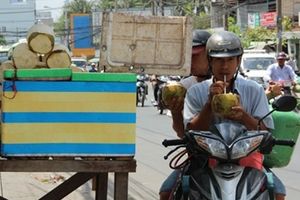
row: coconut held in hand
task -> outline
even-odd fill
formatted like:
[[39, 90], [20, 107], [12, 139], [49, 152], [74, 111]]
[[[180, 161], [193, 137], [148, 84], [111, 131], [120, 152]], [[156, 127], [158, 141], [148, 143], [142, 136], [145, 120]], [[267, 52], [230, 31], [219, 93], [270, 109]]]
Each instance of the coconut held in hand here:
[[300, 93], [300, 84], [296, 84], [293, 88], [293, 91], [297, 93]]
[[162, 92], [162, 99], [164, 103], [164, 104], [169, 105], [171, 100], [175, 97], [182, 97], [184, 98], [186, 91], [186, 89], [180, 83], [176, 82], [170, 82], [165, 86], [163, 87]]
[[213, 99], [211, 104], [213, 112], [223, 117], [225, 117], [231, 114], [232, 110], [232, 107], [239, 105], [239, 99], [238, 95], [231, 93], [225, 93], [227, 94], [222, 94], [214, 95]]

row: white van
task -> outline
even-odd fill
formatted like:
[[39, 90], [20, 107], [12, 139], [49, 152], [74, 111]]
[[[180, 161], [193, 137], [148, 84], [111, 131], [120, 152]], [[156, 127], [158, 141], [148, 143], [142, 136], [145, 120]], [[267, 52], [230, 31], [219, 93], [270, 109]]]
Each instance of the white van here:
[[8, 60], [8, 56], [9, 48], [11, 47], [7, 46], [0, 46], [0, 66], [1, 64], [1, 63], [7, 60]]
[[240, 69], [241, 74], [245, 76], [247, 78], [254, 80], [265, 87], [267, 86], [264, 82], [263, 78], [265, 75], [267, 67], [272, 64], [276, 62], [276, 60], [275, 53], [266, 53], [265, 51], [261, 50], [245, 50], [245, 51], [242, 57]]
[[86, 71], [86, 67], [88, 63], [86, 58], [80, 57], [72, 57], [71, 60], [72, 65], [73, 65], [80, 68], [84, 71]]

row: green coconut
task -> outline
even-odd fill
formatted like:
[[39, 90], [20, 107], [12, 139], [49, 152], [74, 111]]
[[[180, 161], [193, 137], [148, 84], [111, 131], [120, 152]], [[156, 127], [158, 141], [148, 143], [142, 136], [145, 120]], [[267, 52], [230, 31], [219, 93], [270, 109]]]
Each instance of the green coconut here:
[[239, 99], [238, 95], [231, 93], [225, 93], [227, 94], [222, 94], [214, 95], [211, 104], [213, 112], [214, 112], [219, 115], [225, 117], [231, 114], [232, 110], [232, 107], [239, 105]]
[[293, 87], [293, 91], [299, 93], [300, 93], [300, 85], [298, 84], [297, 84]]
[[183, 85], [177, 82], [172, 82], [163, 87], [162, 92], [162, 98], [163, 102], [167, 105], [169, 105], [171, 100], [175, 97], [183, 97], [184, 99], [186, 92], [186, 88], [183, 87]]

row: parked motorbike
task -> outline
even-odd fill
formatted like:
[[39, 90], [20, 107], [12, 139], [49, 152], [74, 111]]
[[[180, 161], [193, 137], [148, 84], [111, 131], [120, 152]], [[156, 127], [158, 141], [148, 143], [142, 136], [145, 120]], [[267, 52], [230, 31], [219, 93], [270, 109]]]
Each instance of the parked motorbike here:
[[162, 90], [163, 88], [170, 80], [168, 76], [159, 76], [157, 79], [157, 84], [155, 89], [157, 90], [157, 108], [159, 112], [159, 114], [163, 114], [163, 112], [166, 108], [166, 107], [163, 102], [162, 97]]
[[[170, 167], [174, 169], [180, 170], [180, 175], [171, 195], [170, 199], [177, 200], [189, 199], [192, 200], [233, 200], [237, 199], [244, 200], [252, 199], [261, 200], [273, 200], [273, 190], [269, 186], [268, 175], [263, 171], [253, 168], [239, 165], [239, 161], [257, 150], [264, 154], [271, 153], [273, 145], [283, 145], [293, 147], [295, 143], [293, 140], [280, 140], [273, 137], [270, 132], [260, 130], [260, 124], [263, 119], [274, 111], [290, 111], [294, 109], [297, 102], [295, 98], [291, 96], [282, 96], [272, 103], [273, 110], [260, 120], [256, 131], [248, 131], [241, 124], [226, 122], [215, 124], [213, 131], [188, 131], [183, 139], [167, 140], [162, 141], [165, 147], [172, 146], [176, 146], [176, 148], [170, 151], [165, 157], [166, 158], [181, 148], [185, 148], [170, 161]], [[216, 161], [215, 166], [211, 167], [212, 159]], [[184, 156], [188, 157], [182, 162]]]
[[144, 106], [144, 102], [145, 104], [146, 97], [148, 93], [148, 86], [146, 82], [147, 77], [146, 76], [145, 74], [139, 74], [138, 76], [137, 74], [136, 91], [136, 106], [138, 106], [139, 102], [143, 108]]

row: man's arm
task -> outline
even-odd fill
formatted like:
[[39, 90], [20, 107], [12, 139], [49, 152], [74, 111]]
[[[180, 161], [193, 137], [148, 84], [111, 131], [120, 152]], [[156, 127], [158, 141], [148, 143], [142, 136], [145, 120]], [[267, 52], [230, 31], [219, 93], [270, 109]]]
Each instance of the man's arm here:
[[292, 68], [289, 68], [292, 70], [289, 70], [291, 78], [293, 82], [293, 84], [294, 86], [297, 82], [297, 78], [298, 78], [296, 74]]
[[[225, 92], [223, 91], [224, 83], [222, 82], [217, 82], [210, 85], [208, 91], [203, 89], [204, 88], [198, 88], [200, 89], [196, 90], [191, 94], [187, 96], [185, 103], [185, 116], [183, 116], [187, 119], [191, 119], [186, 123], [186, 128], [189, 130], [209, 130], [210, 125], [213, 120], [213, 112], [211, 106], [211, 102], [215, 94], [220, 94]], [[207, 96], [203, 96], [205, 92], [207, 92]], [[197, 95], [201, 95], [197, 97], [193, 97]]]
[[210, 102], [207, 102], [204, 106], [200, 113], [195, 116], [187, 125], [187, 129], [190, 130], [209, 130], [209, 127], [211, 123], [213, 117], [212, 113], [211, 104]]
[[174, 130], [177, 134], [177, 135], [179, 138], [183, 138], [184, 134], [184, 129], [185, 131], [184, 127], [183, 118], [182, 110], [181, 112], [172, 112], [171, 110], [173, 122], [172, 126]]
[[271, 80], [272, 66], [274, 65], [270, 65], [269, 67], [268, 65], [267, 71], [266, 69], [265, 76], [263, 78], [265, 82], [269, 82]]
[[[244, 125], [247, 129], [248, 130], [256, 130], [258, 125], [258, 122], [259, 120], [250, 115], [246, 112], [245, 111], [242, 107], [243, 106], [236, 106], [232, 108], [231, 116], [226, 117], [231, 120], [236, 121]], [[261, 130], [267, 130], [267, 128], [263, 122], [261, 122], [260, 127]]]
[[171, 111], [173, 123], [172, 122], [172, 126], [174, 130], [177, 134], [178, 137], [182, 138], [184, 135], [184, 129], [183, 116], [182, 111], [183, 113], [184, 97], [173, 97], [169, 105], [166, 105], [169, 110]]

